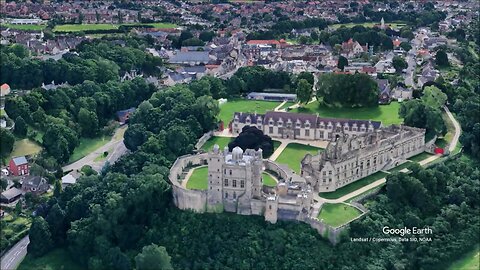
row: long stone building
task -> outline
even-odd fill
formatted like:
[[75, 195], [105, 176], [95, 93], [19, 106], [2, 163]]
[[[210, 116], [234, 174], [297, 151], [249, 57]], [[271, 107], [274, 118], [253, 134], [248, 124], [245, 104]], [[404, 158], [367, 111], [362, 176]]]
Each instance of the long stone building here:
[[381, 122], [377, 121], [322, 118], [317, 115], [281, 112], [270, 111], [265, 114], [247, 113], [238, 112], [234, 113], [233, 119], [231, 123], [231, 130], [234, 135], [240, 134], [244, 126], [255, 126], [269, 136], [275, 138], [310, 140], [332, 140], [339, 136], [344, 134], [353, 135], [357, 135], [375, 131], [381, 127]]
[[325, 151], [319, 154], [314, 156], [307, 154], [302, 161], [301, 174], [306, 180], [316, 191], [323, 192], [330, 192], [382, 170], [387, 170], [397, 166], [405, 162], [407, 158], [417, 155], [425, 151], [425, 130], [413, 127], [392, 125], [375, 131], [357, 136], [346, 134], [329, 143]]

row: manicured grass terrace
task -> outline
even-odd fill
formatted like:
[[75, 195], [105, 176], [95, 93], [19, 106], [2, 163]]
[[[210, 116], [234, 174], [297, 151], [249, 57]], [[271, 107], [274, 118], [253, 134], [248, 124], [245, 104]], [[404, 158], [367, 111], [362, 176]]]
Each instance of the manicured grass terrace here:
[[313, 102], [304, 106], [304, 107], [291, 110], [291, 112], [312, 114], [316, 114], [318, 113], [320, 117], [331, 118], [338, 118], [351, 119], [364, 120], [381, 121], [384, 127], [393, 124], [399, 124], [403, 122], [403, 120], [398, 114], [400, 106], [400, 103], [396, 102], [386, 105], [380, 105], [376, 107], [362, 108], [333, 108], [322, 106], [320, 107], [318, 102]]
[[351, 206], [342, 203], [338, 204], [331, 204], [325, 203], [327, 204], [323, 204], [320, 212], [318, 218], [323, 221], [327, 224], [333, 227], [337, 227], [347, 223], [360, 215], [361, 215], [361, 211]]
[[389, 172], [397, 172], [401, 171], [401, 170], [406, 168], [408, 169], [412, 164], [411, 160], [406, 162], [400, 165], [389, 170]]
[[271, 175], [264, 172], [262, 174], [263, 185], [271, 187], [275, 187], [277, 183], [273, 177]]
[[300, 162], [308, 152], [309, 154], [316, 155], [319, 150], [323, 151], [323, 149], [316, 147], [308, 145], [301, 144], [295, 143], [289, 143], [286, 147], [278, 157], [275, 162], [288, 165], [288, 167], [295, 171], [299, 175], [301, 166]]
[[271, 111], [280, 104], [280, 102], [268, 101], [249, 100], [241, 99], [234, 100], [229, 100], [225, 103], [220, 106], [219, 120], [223, 121], [226, 129], [229, 123], [233, 118], [234, 112], [253, 113], [255, 112], [259, 114], [263, 114], [268, 111]]
[[206, 165], [205, 167], [195, 168], [193, 172], [188, 180], [186, 187], [189, 189], [200, 190], [206, 190], [208, 187], [208, 168]]
[[212, 150], [214, 145], [217, 144], [219, 145], [219, 149], [222, 150], [223, 150], [225, 146], [228, 146], [228, 142], [229, 143], [235, 138], [231, 137], [221, 137], [213, 136], [208, 140], [207, 140], [203, 146], [200, 148], [206, 151], [210, 151]]
[[421, 153], [417, 155], [407, 159], [414, 162], [418, 162], [417, 163], [432, 156], [433, 155], [426, 152], [422, 152], [424, 153]]
[[337, 199], [348, 194], [353, 192], [358, 189], [370, 184], [378, 180], [387, 176], [387, 173], [383, 172], [378, 172], [361, 179], [351, 183], [345, 186], [340, 188], [333, 192], [327, 192], [319, 193], [319, 196], [323, 198], [330, 199]]

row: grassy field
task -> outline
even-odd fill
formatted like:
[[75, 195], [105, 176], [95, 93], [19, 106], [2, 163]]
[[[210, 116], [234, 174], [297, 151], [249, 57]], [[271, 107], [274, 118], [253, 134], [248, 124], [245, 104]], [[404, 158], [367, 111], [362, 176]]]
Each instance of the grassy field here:
[[394, 172], [398, 172], [402, 170], [402, 169], [409, 168], [412, 164], [412, 162], [408, 161], [396, 167], [389, 170], [388, 171], [393, 173]]
[[27, 31], [40, 31], [46, 28], [46, 25], [25, 25], [7, 24], [2, 24], [0, 25], [2, 29], [4, 28], [8, 28], [13, 29]]
[[118, 128], [115, 133], [113, 137], [114, 140], [122, 140], [124, 137], [124, 135], [128, 127], [124, 125], [124, 126]]
[[[367, 22], [363, 23], [353, 23], [335, 24], [334, 24], [330, 26], [334, 29], [337, 29], [343, 26], [350, 28], [354, 26], [360, 25], [366, 27], [370, 27], [368, 28], [375, 27], [373, 26], [381, 23], [379, 22]], [[390, 22], [392, 23], [385, 22], [385, 25], [394, 28], [400, 28], [407, 25], [406, 24], [405, 22]]]
[[234, 112], [241, 112], [248, 113], [246, 112], [252, 113], [256, 112], [259, 114], [263, 114], [267, 111], [271, 111], [280, 104], [280, 102], [264, 101], [250, 100], [239, 99], [235, 100], [230, 100], [220, 106], [220, 112], [218, 118], [224, 122], [225, 127], [227, 127], [229, 122], [233, 119]]
[[287, 102], [282, 106], [281, 105], [280, 109], [286, 109], [291, 106], [297, 103], [293, 102]]
[[10, 156], [13, 157], [19, 156], [34, 155], [41, 151], [42, 147], [29, 139], [25, 138], [27, 139], [24, 139], [16, 140], [14, 144], [12, 152]]
[[90, 138], [80, 138], [80, 144], [74, 150], [69, 160], [69, 164], [70, 163], [74, 162], [82, 158], [104, 145], [110, 141], [111, 137], [107, 136], [100, 136], [102, 137]]
[[424, 153], [419, 154], [408, 159], [409, 160], [414, 162], [418, 162], [417, 163], [433, 155], [426, 152], [422, 152]]
[[384, 126], [387, 126], [393, 124], [399, 124], [403, 122], [403, 120], [398, 114], [400, 103], [394, 102], [388, 105], [379, 105], [378, 107], [366, 108], [338, 108], [320, 107], [317, 102], [313, 102], [301, 108], [294, 109], [290, 111], [292, 112], [314, 114], [318, 113], [320, 117], [333, 118], [355, 119], [362, 120], [370, 120], [381, 121]]
[[225, 137], [221, 137], [213, 136], [208, 140], [207, 140], [203, 146], [200, 148], [206, 151], [208, 151], [212, 150], [214, 145], [217, 144], [219, 145], [219, 149], [222, 150], [223, 150], [225, 146], [228, 146], [228, 143], [232, 141], [235, 138]]
[[[76, 32], [90, 30], [112, 30], [117, 29], [122, 25], [128, 26], [129, 25], [138, 25], [140, 24], [108, 24], [105, 23], [101, 24], [69, 24], [59, 25], [55, 26], [54, 31], [55, 32]], [[173, 28], [177, 27], [177, 25], [168, 23], [148, 23], [140, 25], [151, 25], [155, 28], [161, 29], [166, 28]]]
[[331, 204], [325, 203], [322, 207], [320, 212], [318, 218], [328, 224], [334, 227], [337, 227], [342, 225], [359, 216], [361, 213], [359, 210], [351, 206], [344, 204]]
[[382, 172], [378, 172], [374, 174], [373, 174], [342, 187], [333, 192], [327, 192], [319, 193], [319, 196], [323, 198], [330, 199], [337, 199], [367, 185], [368, 185], [380, 179], [386, 177], [387, 173]]
[[449, 270], [476, 270], [480, 269], [480, 247], [478, 244], [474, 249], [466, 254], [460, 259], [456, 261], [450, 265]]
[[43, 256], [38, 258], [34, 258], [31, 254], [27, 254], [27, 255], [18, 268], [18, 270], [79, 270], [83, 270], [84, 268], [75, 263], [65, 249], [55, 249]]
[[307, 153], [311, 153], [313, 155], [317, 154], [319, 150], [324, 150], [320, 148], [307, 145], [295, 143], [289, 143], [286, 147], [278, 157], [275, 161], [278, 163], [285, 164], [290, 168], [296, 172], [297, 174], [300, 173], [301, 164], [300, 163], [301, 161]]
[[263, 185], [271, 187], [275, 187], [277, 183], [273, 177], [271, 175], [264, 172], [262, 174]]
[[106, 154], [104, 153], [102, 153], [95, 158], [94, 161], [95, 162], [99, 162], [105, 160], [107, 158], [108, 154], [112, 152], [113, 150], [114, 149], [109, 149]]
[[447, 128], [447, 132], [443, 138], [441, 138], [437, 139], [435, 143], [438, 147], [443, 148], [444, 148], [448, 147], [450, 143], [454, 136], [455, 132], [455, 128], [453, 124], [445, 112], [443, 112], [442, 115], [442, 117]]
[[188, 180], [187, 185], [186, 185], [188, 189], [202, 190], [206, 190], [208, 187], [208, 167], [204, 167], [196, 168]]

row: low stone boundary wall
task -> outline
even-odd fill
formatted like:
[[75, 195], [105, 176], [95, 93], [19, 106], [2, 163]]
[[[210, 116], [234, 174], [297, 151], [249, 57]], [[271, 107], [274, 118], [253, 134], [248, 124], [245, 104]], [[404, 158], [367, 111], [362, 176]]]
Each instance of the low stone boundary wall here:
[[288, 173], [281, 167], [276, 163], [272, 161], [268, 160], [264, 160], [263, 163], [265, 170], [267, 170], [272, 171], [276, 173], [280, 179], [277, 180], [283, 179], [286, 180], [288, 179]]
[[177, 159], [172, 166], [170, 170], [169, 179], [172, 184], [172, 189], [173, 199], [176, 206], [180, 209], [184, 210], [189, 209], [198, 212], [204, 212], [206, 209], [207, 191], [196, 190], [192, 190], [184, 188], [181, 184], [182, 178], [181, 180], [181, 176], [186, 168], [193, 166], [201, 165], [205, 165], [208, 155], [209, 154], [204, 154], [192, 155], [188, 155], [182, 156]]
[[213, 135], [214, 134], [213, 131], [208, 131], [210, 132], [205, 133], [197, 142], [195, 146], [195, 149], [199, 150]]

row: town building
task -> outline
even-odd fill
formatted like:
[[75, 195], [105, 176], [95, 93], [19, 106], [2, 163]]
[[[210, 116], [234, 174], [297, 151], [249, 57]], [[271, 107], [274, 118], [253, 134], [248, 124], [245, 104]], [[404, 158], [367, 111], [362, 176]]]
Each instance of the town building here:
[[312, 187], [318, 192], [331, 192], [337, 189], [382, 170], [388, 170], [405, 162], [409, 158], [425, 151], [425, 130], [413, 127], [392, 125], [388, 127], [384, 127], [372, 132], [355, 136], [343, 135], [330, 142], [325, 151], [313, 156], [308, 153], [301, 162], [302, 165], [301, 174]]
[[331, 118], [322, 118], [317, 115], [270, 111], [265, 114], [247, 113], [238, 112], [234, 113], [233, 119], [230, 125], [233, 135], [240, 135], [244, 126], [254, 126], [263, 131], [265, 135], [275, 138], [295, 139], [304, 140], [331, 140], [340, 134], [358, 135], [368, 132], [372, 132], [381, 127], [381, 122], [377, 121], [361, 120], [354, 120]]
[[9, 165], [9, 169], [10, 173], [14, 176], [28, 175], [29, 173], [29, 165], [27, 160], [24, 155], [20, 157], [15, 157], [10, 160]]
[[22, 185], [22, 190], [25, 192], [29, 192], [38, 195], [45, 193], [49, 189], [49, 185], [45, 178], [43, 178], [39, 176], [28, 176], [23, 180]]
[[275, 93], [257, 92], [252, 92], [247, 95], [247, 99], [257, 100], [276, 101], [282, 102], [285, 101], [295, 101], [297, 98], [296, 94]]
[[13, 187], [1, 193], [0, 198], [0, 202], [5, 204], [9, 204], [18, 200], [22, 195], [22, 190], [18, 189]]

